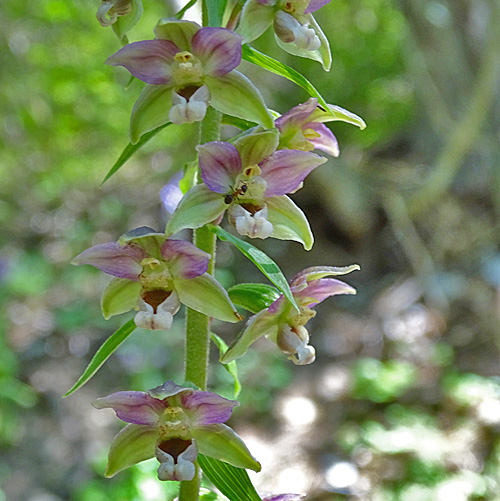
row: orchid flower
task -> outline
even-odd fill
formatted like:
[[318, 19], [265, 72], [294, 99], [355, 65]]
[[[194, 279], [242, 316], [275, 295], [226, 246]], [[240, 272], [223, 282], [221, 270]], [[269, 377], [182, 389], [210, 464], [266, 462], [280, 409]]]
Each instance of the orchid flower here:
[[198, 228], [221, 217], [228, 209], [229, 220], [240, 234], [255, 238], [265, 238], [270, 237], [301, 242], [308, 251], [312, 247], [313, 239], [309, 224], [303, 213], [285, 194], [294, 192], [300, 188], [305, 177], [314, 169], [327, 160], [310, 152], [286, 150], [275, 151], [278, 144], [278, 134], [276, 129], [246, 135], [232, 143], [217, 141], [198, 146], [199, 162], [203, 184], [197, 185], [187, 192], [177, 208], [167, 226], [167, 234], [173, 234], [185, 228]]
[[331, 64], [331, 54], [328, 40], [314, 18], [312, 13], [330, 2], [330, 0], [247, 0], [243, 8], [237, 32], [241, 34], [246, 42], [250, 42], [261, 36], [269, 26], [273, 24], [276, 41], [281, 48], [290, 54], [315, 60], [320, 62], [325, 70], [329, 71]]
[[108, 58], [106, 63], [115, 66], [124, 66], [136, 77], [148, 84], [143, 90], [134, 106], [131, 118], [131, 141], [135, 144], [143, 134], [169, 121], [176, 124], [189, 123], [202, 120], [209, 105], [224, 113], [259, 123], [267, 128], [273, 127], [273, 120], [259, 92], [249, 79], [235, 69], [241, 62], [241, 36], [227, 29], [211, 27], [200, 27], [197, 23], [174, 19], [164, 19], [159, 22], [155, 29], [156, 39], [131, 43]]
[[357, 264], [345, 267], [314, 267], [303, 270], [292, 279], [290, 285], [293, 296], [298, 306], [299, 311], [282, 295], [267, 308], [249, 318], [245, 328], [221, 358], [221, 362], [225, 364], [244, 355], [250, 345], [262, 336], [266, 337], [277, 344], [280, 350], [287, 355], [290, 360], [297, 365], [306, 365], [315, 361], [315, 349], [309, 345], [309, 334], [304, 325], [317, 314], [312, 308], [328, 297], [340, 294], [356, 294], [356, 290], [349, 285], [339, 280], [325, 277], [346, 274], [360, 269]]
[[317, 98], [311, 98], [306, 102], [294, 107], [275, 121], [275, 126], [279, 129], [280, 136], [278, 148], [308, 151], [319, 149], [335, 157], [339, 156], [339, 148], [337, 140], [333, 134], [323, 123], [331, 121], [344, 121], [358, 126], [363, 130], [366, 126], [365, 122], [358, 116], [338, 106], [328, 104], [326, 109], [318, 105]]
[[138, 22], [143, 12], [143, 8], [141, 0], [102, 0], [96, 16], [102, 27], [112, 26], [114, 32], [122, 43], [127, 43], [126, 33]]
[[138, 309], [135, 319], [136, 326], [147, 329], [159, 329], [168, 330], [181, 303], [206, 315], [230, 322], [236, 322], [241, 318], [222, 286], [207, 272], [210, 256], [189, 242], [180, 240], [166, 239], [164, 234], [156, 233], [151, 228], [140, 227], [122, 236], [118, 242], [97, 245], [79, 254], [72, 262], [76, 265], [89, 264], [115, 277], [105, 289], [101, 301], [102, 310], [106, 319], [133, 309]]
[[146, 392], [136, 391], [121, 391], [96, 400], [93, 404], [97, 409], [112, 408], [119, 419], [128, 423], [114, 438], [109, 452], [107, 469], [105, 475], [110, 478], [120, 471], [133, 465], [156, 456], [160, 464], [158, 468], [158, 476], [160, 480], [193, 480], [195, 473], [195, 463], [198, 453], [227, 462], [237, 467], [260, 471], [260, 465], [252, 456], [243, 442], [233, 430], [224, 424], [230, 417], [233, 409], [239, 402], [226, 399], [214, 393], [181, 387], [170, 380], [162, 385]]

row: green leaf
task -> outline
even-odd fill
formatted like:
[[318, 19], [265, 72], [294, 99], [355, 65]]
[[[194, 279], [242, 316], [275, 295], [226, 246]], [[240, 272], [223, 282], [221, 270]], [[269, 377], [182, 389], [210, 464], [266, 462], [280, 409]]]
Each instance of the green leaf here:
[[88, 382], [111, 355], [127, 338], [136, 328], [136, 326], [133, 319], [131, 319], [107, 339], [98, 350], [90, 362], [82, 375], [74, 385], [62, 398], [69, 396]]
[[227, 114], [223, 114], [222, 119], [222, 124], [226, 125], [230, 125], [238, 128], [244, 131], [252, 128], [256, 126], [257, 124], [253, 122], [236, 117]]
[[280, 294], [278, 290], [274, 287], [266, 284], [254, 283], [246, 283], [236, 285], [227, 290], [233, 303], [253, 313], [257, 313], [262, 310], [269, 307], [273, 302], [279, 298]]
[[100, 185], [102, 185], [125, 164], [133, 155], [153, 137], [159, 132], [166, 127], [172, 123], [168, 122], [143, 135], [136, 144], [129, 143], [125, 148], [115, 163], [109, 171]]
[[206, 0], [206, 4], [208, 16], [208, 26], [213, 27], [218, 27], [222, 26], [223, 17], [227, 4], [227, 0]]
[[287, 281], [277, 264], [267, 255], [252, 245], [230, 234], [218, 226], [208, 225], [209, 229], [217, 235], [220, 240], [231, 243], [241, 252], [256, 265], [259, 270], [276, 286], [299, 312], [299, 309], [294, 299]]
[[[232, 377], [234, 381], [234, 399], [237, 399], [241, 391], [241, 385], [239, 380], [237, 368], [236, 361], [231, 362], [223, 365], [226, 370]], [[214, 343], [218, 347], [221, 358], [226, 351], [227, 351], [228, 347], [224, 340], [214, 333], [211, 333], [211, 338]]]
[[247, 44], [243, 44], [242, 49], [242, 58], [249, 62], [257, 65], [273, 73], [288, 79], [303, 88], [311, 97], [315, 97], [322, 106], [327, 107], [327, 103], [314, 86], [300, 73], [288, 66], [278, 61], [273, 58], [258, 51]]
[[204, 473], [214, 485], [225, 496], [231, 501], [262, 501], [254, 487], [246, 471], [246, 470], [232, 466], [227, 463], [198, 454], [198, 462]]
[[182, 18], [185, 12], [196, 4], [198, 0], [191, 0], [174, 15], [175, 18], [180, 19]]

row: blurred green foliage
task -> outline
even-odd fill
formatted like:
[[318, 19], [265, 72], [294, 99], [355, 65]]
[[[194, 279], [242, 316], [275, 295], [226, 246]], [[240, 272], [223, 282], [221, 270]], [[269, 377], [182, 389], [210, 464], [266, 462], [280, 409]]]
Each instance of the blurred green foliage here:
[[[323, 481], [313, 486], [307, 499], [322, 501], [349, 498], [386, 501], [499, 499], [500, 415], [498, 300], [500, 269], [498, 219], [500, 212], [498, 58], [498, 11], [493, 2], [458, 0], [333, 0], [317, 18], [331, 42], [334, 63], [326, 76], [316, 62], [294, 59], [276, 47], [269, 32], [254, 46], [304, 73], [328, 101], [360, 114], [369, 125], [365, 132], [340, 122], [332, 125], [343, 154], [313, 173], [295, 199], [310, 218], [317, 244], [307, 256], [292, 243], [256, 242], [290, 276], [306, 266], [360, 263], [364, 271], [350, 282], [359, 289], [358, 298], [342, 298], [321, 307], [310, 327], [319, 358], [312, 367], [296, 368], [264, 341], [237, 364], [243, 386], [234, 426], [257, 436], [273, 455], [288, 438], [304, 451], [279, 458], [274, 464], [297, 468], [290, 481], [314, 466], [314, 478], [321, 478], [332, 461], [347, 461], [358, 475], [350, 485]], [[92, 399], [120, 389], [149, 389], [169, 378], [182, 382], [183, 319], [180, 314], [169, 333], [135, 331], [86, 387], [64, 401], [61, 397], [75, 381], [99, 346], [125, 319], [102, 320], [98, 298], [108, 279], [91, 268], [68, 266], [72, 257], [91, 245], [112, 240], [131, 228], [145, 224], [160, 229], [166, 223], [158, 192], [176, 171], [194, 158], [197, 126], [169, 127], [157, 135], [101, 188], [103, 178], [128, 142], [128, 116], [142, 85], [123, 71], [102, 64], [120, 45], [111, 30], [102, 29], [94, 18], [99, 0], [23, 2], [4, 0], [0, 7], [0, 113], [0, 225], [0, 443], [4, 460], [0, 468], [0, 483], [7, 499], [136, 500], [166, 500], [175, 497], [175, 486], [155, 480], [155, 461], [145, 462], [108, 481], [102, 478], [108, 445], [119, 425], [110, 414], [103, 416], [89, 406]], [[263, 90], [268, 105], [282, 113], [307, 98], [302, 89], [245, 63], [242, 67]], [[255, 269], [226, 244], [219, 244], [218, 261], [226, 287], [240, 281], [261, 281]], [[145, 0], [145, 16], [130, 34], [131, 41], [151, 38], [156, 19], [174, 14], [178, 7], [163, 0]], [[280, 406], [300, 394], [319, 408], [312, 427], [295, 422]], [[211, 387], [231, 399], [234, 381], [220, 365], [212, 367]], [[238, 330], [214, 322], [213, 329], [229, 342]], [[280, 468], [263, 477], [262, 485], [279, 485]]]

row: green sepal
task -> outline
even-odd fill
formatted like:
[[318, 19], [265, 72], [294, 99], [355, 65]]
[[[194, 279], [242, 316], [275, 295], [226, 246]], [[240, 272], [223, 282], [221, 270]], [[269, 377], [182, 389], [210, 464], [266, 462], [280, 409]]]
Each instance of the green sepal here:
[[224, 364], [231, 362], [243, 356], [251, 345], [261, 337], [264, 336], [271, 338], [277, 335], [279, 327], [279, 319], [278, 315], [271, 313], [266, 310], [263, 310], [250, 318], [245, 328], [238, 336], [229, 347], [225, 354], [220, 358], [220, 362]]
[[194, 229], [199, 228], [217, 219], [228, 207], [224, 200], [223, 194], [213, 192], [205, 184], [199, 184], [188, 191], [181, 200], [168, 223], [166, 227], [166, 234], [171, 235], [183, 229], [189, 228]]
[[[227, 364], [223, 364], [223, 366], [233, 379], [234, 383], [234, 399], [237, 399], [242, 389], [238, 374], [237, 365], [235, 360]], [[227, 351], [228, 347], [224, 340], [220, 337], [214, 333], [211, 333], [211, 339], [218, 348], [220, 357]]]
[[114, 32], [122, 44], [122, 45], [127, 43], [126, 34], [129, 31], [135, 26], [140, 19], [143, 13], [143, 6], [141, 0], [132, 0], [132, 8], [131, 12], [126, 15], [118, 17], [116, 21], [112, 24], [112, 28]]
[[155, 35], [157, 39], [167, 39], [173, 42], [182, 51], [191, 51], [191, 42], [194, 35], [200, 28], [198, 24], [192, 21], [182, 20], [171, 18], [164, 18], [159, 20], [154, 30]]
[[253, 313], [257, 313], [264, 309], [268, 308], [273, 302], [279, 298], [280, 292], [274, 287], [268, 284], [252, 283], [246, 283], [242, 284], [238, 284], [228, 289], [229, 296], [234, 304], [243, 308]]
[[291, 54], [297, 56], [314, 60], [321, 63], [325, 71], [329, 71], [332, 63], [331, 54], [329, 43], [326, 37], [312, 15], [313, 14], [305, 14], [304, 16], [322, 43], [317, 50], [308, 50], [300, 48], [294, 43], [284, 43], [275, 33], [275, 39], [277, 43], [282, 49]]
[[236, 31], [238, 33], [243, 36], [245, 42], [251, 42], [261, 36], [274, 21], [276, 6], [272, 5], [263, 5], [257, 0], [247, 0], [245, 3], [241, 13], [240, 22]]
[[155, 231], [148, 227], [139, 227], [124, 234], [119, 238], [118, 243], [121, 245], [132, 243], [137, 245], [143, 249], [147, 254], [160, 260], [162, 260], [161, 248], [164, 243], [166, 238], [164, 234], [155, 232]]
[[225, 497], [231, 501], [262, 501], [254, 487], [245, 469], [235, 467], [225, 462], [198, 454], [198, 462], [203, 472], [213, 484]]
[[67, 391], [63, 397], [67, 397], [76, 391], [88, 382], [111, 355], [129, 336], [136, 328], [134, 320], [130, 320], [115, 332], [103, 343], [89, 363], [84, 372], [70, 390]]
[[260, 271], [278, 288], [293, 306], [298, 312], [299, 310], [287, 281], [277, 264], [266, 254], [251, 244], [238, 238], [224, 230], [219, 226], [209, 225], [208, 228], [217, 235], [220, 240], [230, 242], [251, 261], [255, 264]]
[[104, 290], [101, 299], [101, 307], [104, 318], [107, 320], [113, 316], [121, 314], [136, 308], [138, 298], [141, 290], [141, 286], [140, 282], [136, 282], [128, 279], [117, 278], [113, 278]]
[[236, 140], [233, 144], [238, 149], [243, 167], [250, 166], [257, 164], [275, 152], [279, 142], [279, 132], [277, 128], [267, 130], [243, 135]]
[[180, 302], [193, 309], [208, 316], [216, 318], [223, 321], [234, 323], [240, 321], [242, 317], [237, 311], [230, 299], [228, 294], [215, 278], [206, 273], [190, 279], [174, 278], [173, 280], [174, 288], [179, 298]]
[[320, 122], [322, 123], [334, 121], [341, 121], [349, 123], [359, 127], [362, 130], [366, 128], [366, 123], [361, 117], [339, 106], [330, 104], [326, 104], [324, 108], [317, 107], [309, 118], [310, 122]]
[[152, 85], [146, 84], [135, 103], [131, 113], [130, 128], [129, 134], [131, 143], [134, 145], [139, 142], [143, 135], [169, 122], [169, 112], [172, 105], [172, 90], [170, 86], [160, 85]]
[[216, 77], [205, 76], [205, 83], [209, 89], [211, 94], [211, 105], [220, 112], [260, 124], [266, 129], [270, 129], [274, 127], [274, 121], [272, 116], [267, 108], [259, 91], [249, 79], [240, 72], [234, 70], [224, 75]]
[[191, 431], [193, 437], [196, 441], [199, 453], [228, 463], [239, 468], [247, 468], [257, 472], [261, 471], [261, 466], [251, 454], [241, 438], [229, 427], [223, 424], [213, 424], [205, 426], [193, 428]]
[[155, 456], [155, 448], [158, 437], [158, 430], [156, 427], [133, 424], [128, 424], [113, 438], [108, 457], [108, 462], [105, 474], [108, 478], [125, 469], [138, 463], [151, 458]]
[[283, 240], [289, 240], [296, 241], [302, 244], [307, 251], [313, 247], [314, 239], [308, 220], [300, 208], [286, 195], [268, 198], [266, 201], [268, 212], [268, 220], [273, 224], [273, 229], [271, 237]]
[[260, 52], [246, 44], [243, 44], [242, 49], [242, 59], [259, 66], [273, 73], [283, 77], [293, 82], [301, 87], [312, 97], [316, 97], [322, 106], [326, 107], [327, 103], [317, 90], [303, 75], [292, 68], [269, 56]]

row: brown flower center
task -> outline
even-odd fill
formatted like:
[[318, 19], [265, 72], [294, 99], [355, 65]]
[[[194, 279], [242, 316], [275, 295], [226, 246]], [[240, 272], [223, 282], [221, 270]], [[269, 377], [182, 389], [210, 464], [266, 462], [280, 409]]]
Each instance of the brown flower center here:
[[177, 457], [181, 454], [192, 444], [192, 440], [185, 440], [178, 438], [173, 438], [168, 440], [162, 441], [158, 446], [159, 449], [173, 457], [175, 463], [177, 463]]
[[141, 295], [142, 299], [147, 303], [152, 306], [154, 312], [156, 315], [158, 306], [162, 303], [171, 295], [172, 291], [168, 291], [161, 289], [154, 289], [156, 290], [143, 291]]

